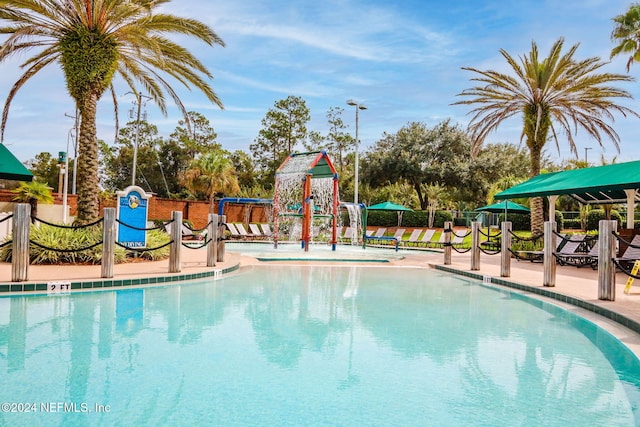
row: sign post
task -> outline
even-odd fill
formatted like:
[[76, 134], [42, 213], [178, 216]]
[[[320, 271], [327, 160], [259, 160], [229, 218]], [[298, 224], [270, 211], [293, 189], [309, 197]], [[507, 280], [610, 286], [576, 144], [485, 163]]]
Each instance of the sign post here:
[[119, 221], [117, 242], [129, 248], [142, 248], [146, 247], [146, 226], [148, 214], [148, 199], [152, 196], [137, 186], [129, 186], [123, 191], [117, 191], [117, 217]]

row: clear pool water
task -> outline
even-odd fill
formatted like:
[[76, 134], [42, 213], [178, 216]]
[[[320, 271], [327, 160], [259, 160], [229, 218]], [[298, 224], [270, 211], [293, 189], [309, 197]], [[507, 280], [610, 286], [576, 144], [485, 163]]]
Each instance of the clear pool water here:
[[[69, 296], [0, 297], [0, 401], [24, 405], [3, 408], [0, 419], [1, 426], [74, 425], [366, 426], [460, 425], [471, 426], [632, 426], [640, 424], [640, 362], [621, 343], [595, 325], [555, 306], [474, 281], [428, 269], [337, 266], [250, 267], [221, 280], [185, 283], [164, 287], [74, 294]], [[25, 408], [24, 404], [35, 404], [29, 413], [6, 412]]]
[[320, 260], [343, 261], [348, 262], [352, 261], [367, 262], [387, 262], [393, 260], [403, 259], [407, 251], [401, 249], [397, 252], [392, 245], [386, 248], [368, 246], [366, 249], [359, 245], [338, 244], [336, 250], [332, 250], [330, 245], [324, 243], [312, 244], [307, 252], [304, 251], [299, 243], [279, 243], [278, 248], [274, 248], [272, 242], [230, 242], [225, 244], [226, 250], [230, 252], [237, 252], [254, 257], [261, 261], [292, 260]]

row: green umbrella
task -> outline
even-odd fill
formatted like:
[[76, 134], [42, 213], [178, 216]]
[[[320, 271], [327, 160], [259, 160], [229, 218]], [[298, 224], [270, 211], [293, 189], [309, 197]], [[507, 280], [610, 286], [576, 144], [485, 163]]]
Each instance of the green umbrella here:
[[406, 207], [389, 201], [378, 203], [379, 204], [372, 205], [366, 208], [368, 210], [374, 210], [393, 211], [397, 212], [398, 218], [398, 226], [401, 226], [402, 214], [405, 211], [412, 211], [412, 209]]
[[514, 202], [507, 200], [502, 201], [491, 205], [484, 206], [480, 208], [475, 209], [475, 211], [481, 211], [495, 213], [509, 212], [514, 213], [526, 213], [530, 212], [530, 209]]

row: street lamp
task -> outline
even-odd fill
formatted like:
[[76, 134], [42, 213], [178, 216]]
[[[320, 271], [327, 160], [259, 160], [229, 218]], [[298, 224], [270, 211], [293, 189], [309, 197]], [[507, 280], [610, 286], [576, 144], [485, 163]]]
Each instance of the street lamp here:
[[356, 115], [355, 118], [355, 163], [354, 186], [354, 203], [358, 204], [358, 194], [359, 172], [359, 161], [358, 148], [359, 144], [358, 131], [359, 124], [358, 123], [359, 114], [359, 110], [365, 110], [368, 108], [362, 104], [356, 103], [352, 98], [346, 101], [347, 105], [355, 106]]
[[[153, 98], [144, 95], [140, 92], [136, 94], [132, 92], [127, 92], [127, 94], [132, 94], [136, 95], [136, 99], [133, 103], [137, 105], [136, 128], [135, 138], [134, 145], [133, 162], [132, 177], [132, 186], [135, 185], [137, 158], [138, 145], [140, 120], [141, 112], [141, 108], [147, 101]], [[133, 118], [133, 110], [131, 110], [130, 118]]]
[[593, 149], [590, 147], [586, 147], [584, 148], [585, 152], [585, 162], [587, 165], [588, 167], [588, 150], [589, 150]]

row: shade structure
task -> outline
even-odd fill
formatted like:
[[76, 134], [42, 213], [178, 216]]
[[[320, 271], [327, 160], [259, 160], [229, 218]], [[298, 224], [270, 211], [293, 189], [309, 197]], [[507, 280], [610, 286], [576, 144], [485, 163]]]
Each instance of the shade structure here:
[[500, 213], [506, 212], [509, 213], [529, 213], [530, 209], [517, 203], [507, 200], [503, 200], [503, 201], [475, 209], [475, 211], [481, 212]]
[[366, 208], [366, 210], [394, 211], [397, 212], [398, 220], [398, 228], [401, 224], [402, 218], [402, 213], [406, 211], [412, 211], [412, 209], [406, 207], [389, 201], [384, 202], [372, 205]]
[[406, 207], [389, 201], [384, 202], [380, 203], [367, 207], [368, 210], [375, 210], [396, 211], [412, 211], [412, 209]]
[[539, 175], [499, 193], [494, 196], [498, 200], [507, 199], [536, 197], [566, 194], [584, 204], [594, 203], [601, 204], [623, 203], [627, 201], [626, 189], [635, 191], [635, 198], [636, 202], [640, 201], [640, 160], [631, 162], [614, 164], [609, 165], [564, 171]]
[[14, 180], [19, 181], [32, 181], [33, 175], [8, 149], [4, 144], [0, 144], [0, 179]]

